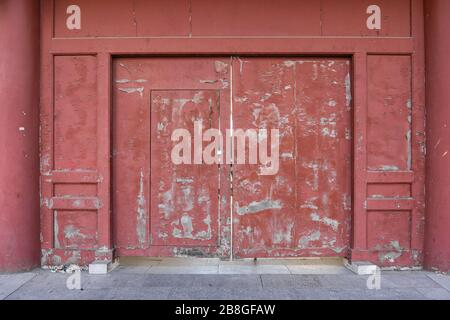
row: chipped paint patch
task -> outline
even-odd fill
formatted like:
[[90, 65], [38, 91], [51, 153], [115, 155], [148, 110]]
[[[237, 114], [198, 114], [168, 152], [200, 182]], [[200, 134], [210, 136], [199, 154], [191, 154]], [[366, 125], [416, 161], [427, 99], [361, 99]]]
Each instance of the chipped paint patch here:
[[162, 194], [162, 202], [158, 202], [158, 208], [162, 210], [164, 217], [164, 219], [168, 220], [174, 211], [173, 192], [172, 188]]
[[330, 227], [335, 231], [337, 231], [340, 223], [336, 220], [326, 217], [321, 217], [316, 213], [311, 213], [310, 218], [311, 216], [312, 221], [319, 222], [325, 225]]
[[67, 239], [78, 239], [76, 238], [86, 239], [87, 237], [87, 236], [81, 233], [80, 229], [76, 228], [72, 225], [69, 225], [64, 228], [64, 237]]
[[202, 103], [204, 100], [204, 96], [203, 92], [200, 91], [196, 93], [195, 94], [192, 100], [193, 103], [198, 104]]
[[274, 232], [273, 238], [273, 242], [276, 244], [280, 244], [284, 242], [289, 244], [292, 242], [293, 234], [294, 223], [293, 222], [286, 224], [286, 229], [284, 230], [279, 230]]
[[412, 143], [411, 130], [408, 130], [406, 134], [407, 146], [407, 166], [408, 170], [411, 170], [412, 166]]
[[379, 259], [381, 263], [385, 263], [386, 261], [391, 263], [395, 263], [395, 262], [402, 254], [402, 252], [391, 252], [385, 253], [381, 252], [380, 254], [379, 252]]
[[139, 185], [139, 193], [136, 200], [137, 204], [137, 216], [136, 231], [139, 243], [142, 246], [144, 246], [146, 241], [147, 222], [146, 201], [144, 190], [144, 174], [142, 168], [140, 172]]
[[145, 88], [143, 87], [131, 87], [129, 88], [118, 88], [119, 91], [124, 92], [129, 94], [134, 93], [139, 93], [142, 98]]
[[236, 212], [239, 215], [253, 214], [261, 212], [267, 210], [272, 210], [276, 209], [277, 210], [282, 209], [282, 205], [281, 201], [277, 200], [278, 201], [274, 201], [267, 199], [268, 200], [259, 201], [255, 201], [249, 204], [248, 206], [241, 207], [240, 208], [238, 203], [236, 204], [237, 208]]
[[80, 264], [81, 256], [81, 255], [80, 251], [72, 251], [72, 253], [70, 257], [66, 259], [66, 264], [72, 264], [76, 265]]
[[321, 232], [319, 231], [314, 231], [309, 234], [301, 237], [298, 244], [299, 248], [304, 249], [306, 249], [310, 247], [310, 242], [312, 242], [320, 240], [321, 236]]
[[397, 251], [401, 251], [404, 249], [400, 246], [399, 241], [395, 240], [396, 241], [391, 241], [390, 244], [391, 247]]
[[352, 97], [351, 80], [350, 73], [348, 73], [345, 78], [345, 86], [346, 92], [345, 90], [346, 104], [347, 110], [350, 110], [351, 107]]
[[118, 84], [135, 83], [145, 83], [148, 81], [144, 79], [131, 80], [127, 79], [119, 79], [115, 81]]
[[385, 165], [378, 167], [378, 170], [385, 171], [398, 171], [400, 170], [398, 166]]
[[300, 208], [307, 209], [317, 210], [319, 209], [317, 205], [313, 203], [315, 202], [314, 201], [318, 198], [314, 198], [316, 199], [312, 199], [304, 201], [304, 202], [300, 207]]
[[295, 66], [296, 62], [291, 60], [287, 60], [283, 62], [283, 64], [284, 66], [289, 68]]
[[228, 71], [228, 64], [222, 61], [215, 61], [214, 64], [215, 71], [218, 73], [227, 73]]
[[292, 159], [294, 158], [293, 153], [291, 152], [283, 152], [280, 156], [283, 160]]
[[55, 248], [61, 248], [61, 246], [59, 242], [59, 230], [58, 217], [58, 213], [56, 210], [54, 213], [54, 238]]
[[[198, 232], [194, 235], [194, 229], [192, 217], [187, 214], [188, 213], [183, 213], [182, 217], [181, 217], [179, 222], [175, 220], [172, 224], [174, 227], [172, 232], [172, 236], [179, 239], [207, 240], [210, 240], [212, 237], [211, 223], [211, 219], [210, 215], [207, 215], [203, 222], [207, 227], [207, 230], [203, 230]], [[182, 230], [177, 227], [181, 224]]]
[[180, 222], [183, 229], [183, 237], [186, 238], [193, 238], [192, 231], [193, 233], [193, 229], [192, 218], [186, 213], [181, 217]]
[[199, 80], [200, 83], [205, 84], [214, 84], [218, 82], [218, 80], [209, 79], [205, 79], [203, 80]]

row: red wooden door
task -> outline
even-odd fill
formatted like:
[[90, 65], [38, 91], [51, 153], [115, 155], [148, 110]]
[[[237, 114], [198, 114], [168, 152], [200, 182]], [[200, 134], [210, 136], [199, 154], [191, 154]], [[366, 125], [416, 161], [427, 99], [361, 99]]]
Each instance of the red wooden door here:
[[224, 256], [229, 255], [230, 241], [229, 231], [226, 227], [229, 222], [228, 195], [229, 184], [226, 166], [194, 163], [194, 141], [190, 141], [192, 149], [190, 163], [177, 164], [172, 161], [172, 151], [177, 142], [172, 140], [172, 135], [176, 129], [185, 130], [194, 140], [194, 124], [201, 121], [203, 130], [224, 128], [228, 127], [227, 114], [229, 109], [230, 59], [196, 58], [180, 58], [136, 59], [115, 59], [114, 66], [114, 140], [113, 155], [114, 161], [113, 184], [114, 232], [115, 244], [120, 255], [140, 255], [169, 256], [173, 255]]
[[[287, 7], [276, 1], [192, 1], [192, 6], [179, 0], [168, 11], [164, 1], [108, 1], [109, 10], [104, 10], [104, 1], [76, 1], [82, 12], [81, 29], [67, 29], [69, 1], [42, 0], [42, 4], [41, 169], [41, 240], [43, 265], [86, 264], [97, 259], [113, 259], [115, 246], [119, 255], [165, 255], [188, 254], [229, 256], [232, 240], [236, 256], [344, 255], [348, 248], [350, 209], [349, 185], [343, 182], [350, 177], [348, 161], [351, 152], [343, 135], [350, 139], [349, 113], [345, 113], [350, 91], [354, 93], [352, 188], [352, 260], [362, 260], [389, 267], [421, 266], [423, 258], [425, 204], [424, 195], [425, 167], [423, 9], [423, 0], [378, 1], [382, 12], [382, 30], [367, 29], [367, 0], [327, 1], [290, 1]], [[233, 165], [234, 207], [230, 210], [230, 165], [217, 166], [218, 173], [211, 168], [193, 168], [193, 190], [188, 192], [187, 167], [167, 167], [163, 153], [151, 154], [151, 150], [163, 150], [168, 137], [157, 138], [158, 126], [165, 126], [155, 118], [163, 114], [163, 104], [152, 100], [167, 98], [173, 108], [177, 99], [192, 100], [201, 90], [208, 97], [219, 94], [219, 111], [211, 114], [211, 124], [219, 120], [221, 129], [229, 127], [230, 110], [234, 111], [234, 127], [243, 129], [281, 126], [280, 167], [277, 176], [257, 176], [258, 165]], [[182, 200], [173, 208], [188, 208], [166, 218], [163, 193], [171, 182], [170, 177], [175, 178], [174, 197]], [[185, 202], [183, 191], [201, 195], [207, 189], [209, 198], [218, 184], [220, 200]], [[347, 60], [330, 58], [280, 58], [298, 54], [327, 56], [346, 55], [352, 62], [352, 91], [349, 83]], [[279, 58], [204, 58], [218, 54], [231, 55], [238, 53], [244, 55], [273, 55]], [[204, 120], [206, 105], [186, 106]], [[209, 228], [207, 203], [218, 210]], [[328, 114], [335, 103], [336, 121]], [[184, 116], [175, 125], [189, 125]], [[174, 58], [173, 55], [190, 55], [198, 58]], [[115, 59], [117, 55], [141, 57]], [[159, 167], [152, 168], [155, 160], [160, 161]], [[172, 58], [153, 58], [172, 54]]]
[[[234, 257], [331, 256], [344, 256], [348, 250], [351, 215], [351, 103], [350, 64], [348, 59], [333, 59], [236, 58], [230, 59], [198, 58], [129, 58], [114, 60], [114, 115], [113, 178], [114, 236], [119, 255], [163, 255], [230, 256], [232, 246]], [[202, 130], [219, 129], [224, 139], [222, 148], [226, 148], [226, 129], [230, 128], [230, 110], [233, 117], [233, 131], [255, 129], [259, 137], [262, 129], [279, 129], [280, 148], [278, 156], [279, 170], [268, 175], [261, 175], [262, 161], [258, 158], [256, 164], [250, 164], [248, 152], [244, 155], [247, 163], [226, 163], [226, 156], [221, 164], [195, 163], [195, 123], [202, 122]], [[172, 136], [177, 129], [184, 129], [190, 138], [190, 164], [173, 163], [172, 152], [179, 141]], [[208, 145], [201, 136], [201, 149]], [[228, 192], [233, 186], [233, 198]], [[238, 147], [232, 151], [237, 157]], [[228, 208], [233, 202], [232, 213]]]
[[344, 256], [348, 253], [351, 218], [351, 105], [350, 64], [349, 59], [331, 58], [303, 58], [299, 59], [267, 58], [243, 58], [235, 62], [233, 120], [234, 128], [279, 129], [279, 172], [274, 175], [260, 175], [261, 165], [238, 165], [233, 167], [233, 252], [236, 257], [327, 256]]

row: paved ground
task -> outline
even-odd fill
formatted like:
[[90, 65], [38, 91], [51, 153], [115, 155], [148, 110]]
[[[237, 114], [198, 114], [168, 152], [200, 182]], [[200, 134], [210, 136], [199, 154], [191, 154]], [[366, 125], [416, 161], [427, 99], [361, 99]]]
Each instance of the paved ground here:
[[86, 272], [82, 272], [81, 277], [82, 290], [67, 290], [66, 281], [70, 274], [62, 273], [54, 273], [47, 270], [37, 270], [28, 273], [0, 275], [0, 299], [155, 299], [217, 299], [221, 300], [260, 299], [389, 299], [441, 299], [450, 300], [450, 276], [421, 271], [382, 271], [381, 276], [381, 290], [367, 290], [367, 276], [357, 276], [343, 267], [341, 262], [332, 261], [296, 260], [269, 260], [226, 262], [213, 259], [189, 260], [153, 260], [149, 259], [142, 261], [121, 261], [121, 265], [107, 275], [90, 275]]

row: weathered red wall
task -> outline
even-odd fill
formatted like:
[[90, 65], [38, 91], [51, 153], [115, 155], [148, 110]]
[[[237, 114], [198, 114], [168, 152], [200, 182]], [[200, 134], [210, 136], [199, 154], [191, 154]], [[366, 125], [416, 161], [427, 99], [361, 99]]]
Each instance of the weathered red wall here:
[[1, 112], [0, 125], [0, 271], [17, 271], [29, 269], [39, 265], [40, 250], [39, 233], [39, 165], [38, 143], [39, 109], [39, 4], [39, 0], [6, 0], [0, 2], [0, 108]]
[[[115, 152], [111, 139], [119, 126], [112, 124], [115, 98], [110, 84], [114, 81], [113, 64], [124, 55], [161, 55], [244, 56], [248, 55], [285, 56], [306, 55], [311, 56], [348, 57], [351, 65], [350, 80], [352, 87], [346, 95], [352, 96], [353, 128], [353, 154], [352, 175], [353, 179], [351, 245], [349, 256], [352, 260], [368, 260], [384, 266], [421, 266], [423, 261], [424, 190], [424, 109], [423, 0], [377, 0], [383, 13], [381, 30], [369, 30], [366, 23], [368, 0], [322, 1], [296, 0], [247, 1], [231, 0], [212, 1], [200, 0], [180, 0], [171, 2], [169, 10], [165, 1], [125, 0], [77, 0], [81, 13], [81, 30], [68, 29], [66, 24], [68, 0], [42, 0], [42, 82], [41, 101], [42, 263], [49, 266], [70, 263], [86, 264], [95, 259], [112, 259], [119, 211], [111, 184], [117, 177], [111, 170], [111, 157]], [[131, 227], [126, 235], [146, 241], [141, 231]], [[142, 95], [147, 98], [149, 87], [142, 86]], [[128, 94], [128, 105], [136, 105]], [[137, 205], [136, 218], [143, 207]], [[140, 171], [133, 181], [140, 181]], [[226, 227], [233, 227], [231, 218]], [[75, 238], [73, 230], [80, 231]]]
[[448, 33], [450, 26], [450, 0], [427, 0], [426, 5], [426, 66], [427, 70], [426, 87], [428, 137], [427, 158], [427, 210], [425, 256], [425, 267], [432, 269], [438, 269], [444, 271], [450, 271], [450, 203], [449, 198], [450, 176], [450, 77], [450, 40]]
[[[65, 28], [65, 6], [71, 2], [60, 0], [53, 6], [53, 0], [42, 1], [44, 12], [43, 34], [48, 35], [44, 49], [43, 76], [47, 85], [43, 87], [44, 101], [51, 108], [52, 76], [54, 56], [98, 53], [99, 111], [101, 128], [98, 140], [98, 155], [103, 156], [99, 173], [109, 172], [108, 128], [109, 76], [112, 53], [171, 53], [212, 54], [220, 52], [310, 54], [328, 54], [335, 53], [352, 55], [355, 71], [355, 113], [365, 112], [367, 75], [364, 71], [376, 57], [367, 58], [369, 53], [383, 55], [388, 52], [412, 57], [413, 91], [413, 126], [416, 130], [411, 137], [415, 146], [417, 163], [413, 166], [419, 174], [414, 176], [409, 172], [382, 174], [366, 171], [365, 163], [366, 149], [355, 155], [355, 190], [364, 190], [368, 181], [377, 184], [394, 182], [401, 194], [386, 188], [386, 196], [409, 196], [407, 184], [414, 182], [414, 198], [418, 198], [418, 208], [412, 219], [414, 230], [414, 250], [421, 250], [422, 201], [422, 157], [418, 150], [423, 139], [421, 130], [422, 88], [421, 66], [422, 0], [378, 1], [387, 12], [381, 32], [366, 30], [364, 23], [366, 2], [358, 0], [343, 1], [337, 11], [335, 1], [312, 2], [300, 10], [293, 10], [291, 5], [299, 3], [294, 1], [283, 7], [274, 2], [264, 9], [257, 1], [236, 2], [234, 7], [228, 5], [226, 1], [215, 3], [212, 9], [205, 0], [192, 0], [190, 10], [187, 1], [178, 1], [176, 7], [163, 15], [153, 16], [165, 4], [161, 2], [133, 1], [78, 1], [87, 10], [83, 30], [68, 32]], [[0, 271], [10, 271], [30, 268], [39, 262], [39, 217], [38, 161], [39, 41], [39, 0], [5, 0], [0, 2], [0, 96], [2, 116], [0, 120], [0, 204]], [[426, 0], [427, 28], [427, 91], [428, 133], [426, 254], [425, 266], [449, 271], [450, 257], [450, 204], [447, 198], [450, 176], [448, 172], [450, 143], [446, 120], [450, 115], [448, 108], [450, 79], [449, 72], [450, 41], [445, 32], [450, 26], [450, 2], [446, 0]], [[372, 221], [373, 211], [400, 206], [397, 202], [386, 207], [382, 201], [371, 200], [367, 203], [372, 211], [370, 215], [365, 215], [366, 194], [355, 194], [354, 237], [355, 248], [367, 248], [378, 235], [377, 228], [384, 229], [378, 218]], [[110, 229], [107, 205], [103, 210], [98, 228], [102, 247], [110, 248]], [[183, 36], [179, 39], [105, 39], [94, 42], [76, 38], [81, 36], [139, 37], [154, 36]], [[102, 181], [100, 191], [106, 204], [109, 198], [109, 177], [107, 173], [103, 181], [95, 175], [80, 179], [85, 183], [89, 177], [95, 183]], [[276, 37], [268, 39], [190, 39], [191, 36], [262, 36]], [[63, 201], [57, 202], [58, 198], [74, 191], [57, 184], [54, 189], [55, 200], [52, 209], [68, 205]], [[43, 222], [43, 244], [53, 231], [49, 223]], [[300, 36], [316, 36], [313, 40], [276, 38], [283, 35]], [[361, 118], [361, 125], [357, 120], [355, 136], [365, 131], [366, 119]], [[98, 23], [98, 21], [117, 21], [112, 12], [126, 20], [118, 23]], [[400, 216], [388, 211], [385, 222], [388, 226], [391, 216], [401, 220]], [[379, 190], [369, 183], [368, 194], [379, 194]], [[407, 229], [408, 217], [394, 226]], [[350, 35], [359, 39], [325, 38], [323, 37]], [[366, 234], [366, 224], [375, 221], [373, 230]], [[91, 196], [95, 193], [90, 185], [88, 192], [79, 196]], [[49, 166], [65, 160], [65, 158], [53, 159]], [[103, 8], [107, 2], [110, 10], [95, 10], [96, 6]], [[43, 172], [45, 172], [47, 158], [43, 157]], [[272, 23], [267, 23], [267, 12], [272, 18]], [[97, 207], [93, 205], [86, 210], [96, 211]], [[58, 181], [56, 172], [51, 183]], [[79, 222], [88, 224], [90, 217]], [[47, 253], [53, 252], [52, 242]], [[392, 236], [400, 233], [391, 229]], [[382, 38], [399, 36], [411, 38]], [[362, 139], [358, 150], [366, 141]], [[412, 4], [411, 11], [404, 9]], [[132, 2], [138, 10], [132, 10]], [[104, 19], [102, 13], [109, 15]]]

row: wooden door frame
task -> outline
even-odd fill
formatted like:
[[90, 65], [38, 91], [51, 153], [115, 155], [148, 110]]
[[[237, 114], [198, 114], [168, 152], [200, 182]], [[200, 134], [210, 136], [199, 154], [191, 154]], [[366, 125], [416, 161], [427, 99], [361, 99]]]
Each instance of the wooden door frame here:
[[[41, 4], [42, 23], [41, 56], [41, 176], [41, 234], [42, 264], [52, 264], [52, 257], [72, 256], [73, 250], [56, 249], [54, 245], [54, 231], [53, 210], [74, 209], [76, 199], [61, 201], [54, 196], [53, 187], [54, 183], [84, 183], [89, 182], [98, 184], [98, 196], [94, 199], [86, 199], [86, 205], [98, 211], [98, 244], [90, 250], [79, 250], [77, 262], [81, 264], [97, 259], [112, 259], [113, 255], [111, 216], [111, 108], [112, 58], [116, 56], [143, 55], [279, 55], [322, 55], [333, 56], [346, 55], [352, 57], [353, 73], [354, 138], [353, 155], [353, 237], [351, 258], [355, 260], [376, 260], [376, 253], [369, 250], [367, 242], [367, 210], [385, 210], [396, 209], [411, 210], [411, 246], [409, 264], [421, 264], [421, 257], [415, 254], [423, 250], [423, 228], [425, 213], [424, 189], [425, 181], [425, 149], [424, 24], [423, 0], [411, 0], [411, 37], [268, 37], [264, 38], [240, 37], [118, 38], [54, 38], [54, 0], [43, 0]], [[412, 171], [387, 173], [367, 171], [367, 59], [368, 55], [403, 55], [412, 57], [412, 98], [413, 102], [412, 127]], [[98, 103], [97, 108], [98, 169], [93, 171], [55, 171], [53, 165], [54, 56], [90, 55], [97, 58]], [[403, 182], [412, 184], [412, 199], [368, 200], [366, 190], [368, 182], [386, 183]]]

